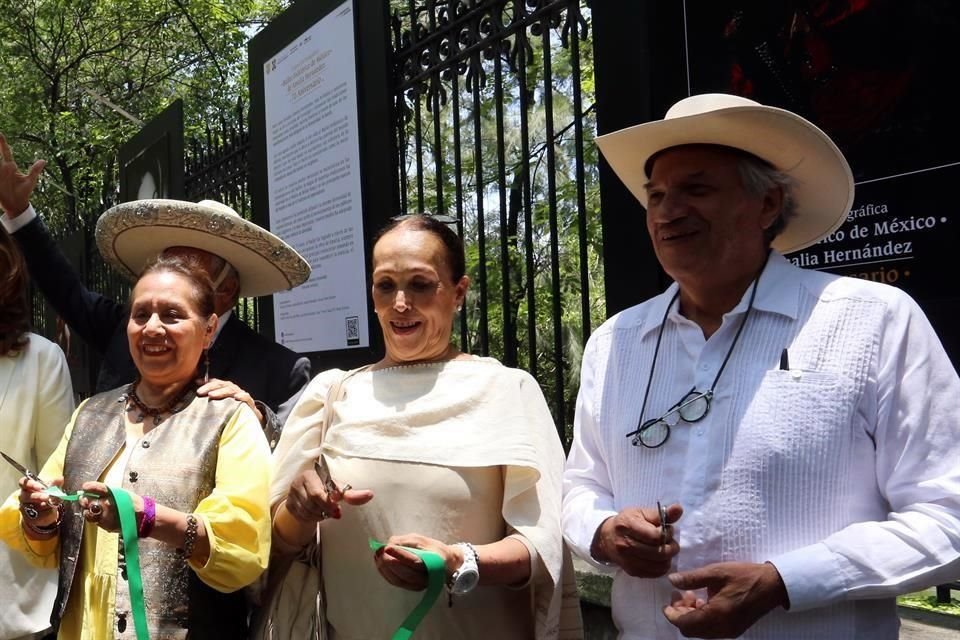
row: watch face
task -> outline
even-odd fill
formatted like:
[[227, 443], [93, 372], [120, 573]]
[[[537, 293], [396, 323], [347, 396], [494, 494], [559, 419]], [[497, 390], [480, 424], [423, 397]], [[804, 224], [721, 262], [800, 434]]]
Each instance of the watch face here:
[[469, 592], [475, 588], [479, 580], [479, 575], [477, 569], [469, 568], [458, 572], [453, 585], [452, 591], [457, 594], [464, 594]]

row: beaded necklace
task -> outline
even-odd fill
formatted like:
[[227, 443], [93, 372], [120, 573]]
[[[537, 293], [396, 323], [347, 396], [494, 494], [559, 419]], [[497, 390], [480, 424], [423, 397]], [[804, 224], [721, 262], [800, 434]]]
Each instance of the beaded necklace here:
[[134, 406], [140, 411], [136, 418], [136, 422], [142, 422], [146, 416], [152, 417], [155, 426], [160, 424], [163, 419], [162, 415], [167, 413], [174, 414], [182, 410], [187, 405], [183, 401], [190, 392], [194, 389], [194, 385], [190, 383], [186, 384], [174, 398], [170, 402], [163, 406], [158, 408], [150, 407], [137, 395], [136, 388], [140, 381], [139, 379], [129, 385], [127, 396], [133, 406], [128, 405], [127, 410], [131, 410]]

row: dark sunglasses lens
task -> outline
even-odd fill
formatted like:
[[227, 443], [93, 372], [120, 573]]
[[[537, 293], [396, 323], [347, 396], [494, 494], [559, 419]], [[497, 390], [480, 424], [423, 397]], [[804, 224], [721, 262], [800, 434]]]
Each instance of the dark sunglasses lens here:
[[670, 428], [668, 424], [662, 420], [655, 420], [647, 423], [640, 431], [638, 435], [639, 440], [642, 445], [649, 448], [655, 448], [660, 446], [669, 438]]
[[709, 409], [709, 399], [705, 393], [697, 392], [691, 392], [682, 400], [678, 411], [681, 417], [687, 422], [695, 422], [702, 419], [707, 413]]

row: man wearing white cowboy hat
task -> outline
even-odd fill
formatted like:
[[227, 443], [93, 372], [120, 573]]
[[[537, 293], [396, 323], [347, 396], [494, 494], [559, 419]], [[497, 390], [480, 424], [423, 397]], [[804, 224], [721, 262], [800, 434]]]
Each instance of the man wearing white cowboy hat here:
[[[212, 201], [194, 203], [170, 200], [142, 200], [117, 205], [102, 215], [96, 229], [97, 244], [105, 260], [133, 281], [148, 261], [163, 251], [194, 255], [216, 285], [216, 312], [222, 321], [209, 355], [209, 379], [197, 392], [217, 398], [233, 397], [250, 405], [260, 417], [269, 439], [275, 440], [291, 402], [279, 408], [310, 380], [310, 361], [252, 330], [231, 312], [240, 296], [260, 296], [295, 287], [308, 279], [311, 269], [304, 259], [281, 239], [246, 220], [226, 205]], [[45, 164], [38, 160], [26, 174], [19, 172], [5, 138], [0, 134], [0, 206], [5, 212], [0, 222], [18, 243], [33, 279], [60, 316], [103, 357], [96, 388], [97, 393], [129, 383], [136, 377], [126, 336], [127, 306], [85, 289], [76, 270], [63, 255], [28, 202]]]
[[599, 137], [598, 146], [618, 176], [646, 208], [646, 223], [659, 263], [675, 281], [663, 294], [613, 316], [592, 335], [584, 351], [572, 446], [564, 479], [563, 527], [568, 540], [586, 560], [615, 572], [611, 607], [622, 638], [719, 637], [778, 638], [897, 638], [898, 620], [894, 596], [960, 576], [960, 381], [924, 314], [904, 292], [886, 285], [799, 269], [781, 255], [815, 243], [841, 225], [853, 200], [853, 178], [844, 157], [823, 131], [793, 113], [734, 96], [713, 94], [681, 99], [663, 119]]

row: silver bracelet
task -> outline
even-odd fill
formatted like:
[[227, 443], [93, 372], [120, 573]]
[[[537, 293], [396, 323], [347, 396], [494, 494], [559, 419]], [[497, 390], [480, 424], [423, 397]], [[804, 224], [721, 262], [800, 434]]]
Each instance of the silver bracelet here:
[[[59, 534], [59, 528], [62, 522], [64, 510], [62, 503], [58, 503], [55, 508], [57, 511], [57, 520], [48, 525], [38, 525], [34, 523], [30, 517], [21, 517], [21, 524], [24, 529], [38, 537], [35, 539], [47, 539]], [[23, 505], [21, 505], [21, 511], [23, 511]]]
[[198, 530], [198, 518], [192, 513], [186, 516], [187, 525], [186, 528], [183, 548], [178, 550], [184, 559], [189, 559], [192, 555], [196, 541]]

